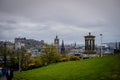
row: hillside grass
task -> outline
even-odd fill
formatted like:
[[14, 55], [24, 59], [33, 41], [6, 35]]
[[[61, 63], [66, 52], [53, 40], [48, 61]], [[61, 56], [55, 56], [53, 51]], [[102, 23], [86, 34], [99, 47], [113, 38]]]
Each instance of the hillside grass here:
[[22, 72], [17, 74], [14, 76], [14, 80], [120, 80], [120, 55], [108, 55], [110, 56], [99, 57], [88, 59], [77, 61], [61, 62], [62, 63], [53, 64], [43, 67], [27, 71]]

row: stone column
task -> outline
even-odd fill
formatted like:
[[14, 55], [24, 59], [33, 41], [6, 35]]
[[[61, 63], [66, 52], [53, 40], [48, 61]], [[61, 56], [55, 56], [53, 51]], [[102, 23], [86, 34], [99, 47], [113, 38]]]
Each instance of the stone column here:
[[87, 40], [85, 38], [85, 50], [87, 50]]
[[86, 50], [88, 50], [88, 47], [89, 43], [87, 39]]
[[93, 38], [93, 50], [95, 50], [95, 42]]
[[90, 41], [88, 40], [87, 50], [89, 50]]
[[90, 49], [91, 51], [91, 46], [92, 42], [91, 44], [92, 40], [90, 40]]
[[93, 50], [93, 40], [91, 40], [91, 50]]

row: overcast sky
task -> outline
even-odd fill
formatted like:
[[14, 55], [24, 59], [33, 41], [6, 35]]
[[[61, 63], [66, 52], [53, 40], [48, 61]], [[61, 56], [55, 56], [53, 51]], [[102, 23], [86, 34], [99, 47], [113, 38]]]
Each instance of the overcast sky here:
[[96, 36], [96, 44], [100, 44], [100, 34], [103, 34], [103, 42], [111, 42], [120, 41], [120, 0], [0, 0], [0, 40], [11, 40], [13, 41], [15, 37], [25, 37], [30, 39], [43, 40], [48, 43], [53, 43], [53, 41], [56, 35], [58, 35], [61, 43], [62, 38], [66, 44], [70, 44], [76, 42], [78, 43], [76, 44], [84, 44], [84, 37], [86, 34], [87, 36], [89, 32]]

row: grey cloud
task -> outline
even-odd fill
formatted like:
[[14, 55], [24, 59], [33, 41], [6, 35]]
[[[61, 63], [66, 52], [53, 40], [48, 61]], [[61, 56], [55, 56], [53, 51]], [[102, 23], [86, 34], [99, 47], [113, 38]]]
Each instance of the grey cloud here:
[[17, 22], [13, 20], [7, 20], [6, 23], [11, 24], [16, 24]]
[[56, 34], [57, 34], [66, 39], [66, 41], [72, 42], [74, 38], [77, 41], [79, 41], [81, 37], [82, 39], [82, 43], [84, 43], [84, 39], [83, 36], [87, 34], [89, 32], [91, 32], [97, 36], [97, 41], [100, 38], [98, 38], [100, 33], [103, 33], [105, 41], [113, 41], [120, 40], [119, 29], [120, 31], [120, 0], [86, 0], [88, 1], [84, 0], [0, 0], [0, 30], [2, 34], [0, 34], [0, 39], [7, 39], [11, 38], [9, 35], [8, 37], [8, 33], [13, 32], [12, 35], [12, 38], [16, 36], [26, 36], [32, 38], [38, 39], [42, 39], [42, 38], [49, 42], [53, 39]]

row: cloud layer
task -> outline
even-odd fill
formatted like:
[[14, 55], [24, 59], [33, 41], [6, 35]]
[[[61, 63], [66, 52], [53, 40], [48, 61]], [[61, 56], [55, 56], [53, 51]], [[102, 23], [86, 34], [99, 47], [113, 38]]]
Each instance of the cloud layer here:
[[96, 36], [96, 43], [100, 43], [100, 38], [99, 34], [103, 33], [103, 41], [106, 42], [120, 41], [120, 32], [119, 34], [120, 26], [120, 1], [118, 0], [70, 0], [0, 0], [0, 40], [12, 40], [16, 37], [24, 37], [31, 38], [39, 40], [43, 39], [45, 42], [49, 43], [53, 43], [53, 40], [57, 34], [59, 38], [65, 40], [65, 43], [72, 43], [76, 41], [79, 45], [84, 43], [84, 36], [88, 34], [88, 32], [92, 32], [92, 34]]

